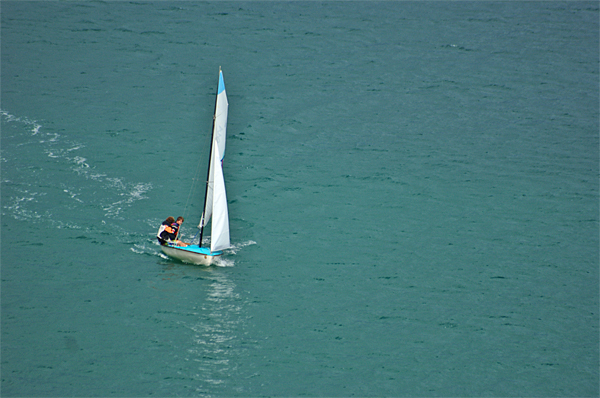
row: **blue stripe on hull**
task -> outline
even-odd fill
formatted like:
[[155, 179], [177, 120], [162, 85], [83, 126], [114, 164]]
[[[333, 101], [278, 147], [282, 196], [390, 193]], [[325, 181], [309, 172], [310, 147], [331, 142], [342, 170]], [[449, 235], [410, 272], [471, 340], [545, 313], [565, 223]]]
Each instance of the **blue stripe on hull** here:
[[169, 247], [178, 249], [179, 250], [187, 251], [200, 254], [214, 256], [222, 255], [222, 251], [211, 252], [210, 248], [204, 247], [200, 247], [197, 245], [190, 245], [185, 247], [183, 246], [169, 246]]

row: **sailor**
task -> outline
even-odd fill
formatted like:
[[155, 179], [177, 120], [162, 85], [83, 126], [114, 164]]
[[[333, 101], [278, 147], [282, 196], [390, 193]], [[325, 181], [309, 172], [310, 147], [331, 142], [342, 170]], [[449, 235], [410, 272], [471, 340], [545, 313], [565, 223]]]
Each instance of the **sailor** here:
[[178, 234], [178, 231], [180, 227], [184, 221], [184, 218], [181, 216], [179, 216], [176, 221], [177, 222], [172, 223], [171, 226], [174, 231], [174, 233], [177, 237]]
[[178, 246], [188, 246], [188, 244], [181, 241], [177, 239], [178, 231], [180, 227], [184, 220], [184, 218], [180, 216], [177, 220], [177, 223], [173, 217], [168, 217], [161, 225], [157, 233], [157, 238], [161, 245], [167, 245], [170, 243], [174, 243]]
[[174, 217], [169, 216], [160, 226], [156, 236], [161, 245], [167, 245], [169, 241], [174, 241], [176, 238], [176, 234], [172, 226], [175, 221]]
[[[172, 227], [174, 231], [175, 235], [175, 236], [177, 239], [179, 229], [184, 221], [184, 218], [181, 216], [179, 216], [176, 221], [176, 222], [172, 224]], [[176, 239], [176, 243], [179, 246], [188, 246], [189, 244]]]

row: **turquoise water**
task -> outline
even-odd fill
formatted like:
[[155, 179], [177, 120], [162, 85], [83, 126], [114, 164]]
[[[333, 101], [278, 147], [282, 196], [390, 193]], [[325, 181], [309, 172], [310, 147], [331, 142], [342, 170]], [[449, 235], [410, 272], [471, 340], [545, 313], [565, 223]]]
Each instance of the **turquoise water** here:
[[[599, 396], [599, 232], [598, 228], [599, 100], [599, 15], [597, 2], [1, 2], [2, 329], [1, 396]], [[164, 258], [153, 236], [165, 217], [184, 215], [183, 237], [189, 241], [196, 233], [219, 65], [223, 69], [230, 107], [225, 171], [233, 246], [214, 267], [191, 266]]]

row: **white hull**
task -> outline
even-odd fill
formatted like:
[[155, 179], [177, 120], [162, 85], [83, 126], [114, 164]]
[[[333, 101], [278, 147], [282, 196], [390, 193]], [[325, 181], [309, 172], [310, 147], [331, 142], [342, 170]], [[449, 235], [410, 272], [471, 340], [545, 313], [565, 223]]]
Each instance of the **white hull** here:
[[183, 262], [199, 265], [211, 265], [216, 258], [221, 256], [222, 252], [215, 252], [211, 253], [209, 249], [205, 248], [200, 248], [196, 245], [186, 247], [160, 246], [163, 253], [172, 258], [177, 259]]

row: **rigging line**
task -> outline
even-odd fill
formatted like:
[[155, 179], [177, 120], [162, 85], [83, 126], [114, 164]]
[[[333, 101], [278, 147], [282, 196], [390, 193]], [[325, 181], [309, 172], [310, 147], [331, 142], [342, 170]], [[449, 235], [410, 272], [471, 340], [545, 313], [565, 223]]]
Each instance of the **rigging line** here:
[[196, 169], [196, 171], [193, 178], [192, 177], [192, 182], [191, 186], [186, 202], [184, 209], [183, 216], [185, 218], [187, 217], [187, 213], [192, 194], [196, 189], [197, 182], [199, 178], [200, 172], [201, 160], [199, 160]]
[[[205, 156], [200, 155], [199, 159], [197, 164], [195, 173], [192, 179], [192, 183], [184, 209], [183, 216], [185, 218], [187, 218], [187, 213], [188, 209], [191, 199], [192, 195], [196, 190], [198, 185], [196, 184], [200, 181], [201, 169], [202, 162], [205, 161]], [[206, 145], [202, 146], [205, 147]], [[210, 138], [210, 136], [207, 137]], [[205, 140], [208, 141], [208, 139]]]

